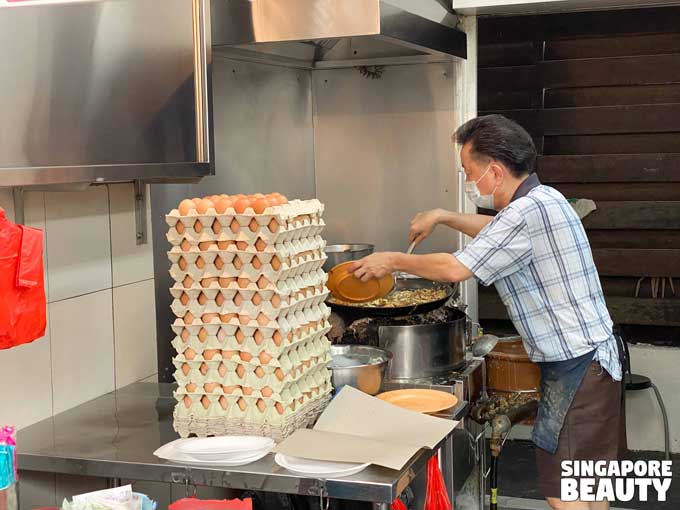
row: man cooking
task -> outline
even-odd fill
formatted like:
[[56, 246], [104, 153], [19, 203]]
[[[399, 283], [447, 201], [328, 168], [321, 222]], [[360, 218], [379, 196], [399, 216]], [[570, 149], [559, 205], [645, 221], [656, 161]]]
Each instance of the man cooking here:
[[499, 211], [495, 217], [451, 212], [439, 209], [422, 212], [411, 221], [410, 241], [422, 242], [440, 224], [462, 232], [474, 238], [467, 246], [453, 255], [446, 253], [411, 255], [394, 252], [375, 253], [354, 263], [350, 270], [363, 281], [401, 270], [435, 281], [460, 282], [473, 276], [485, 286], [494, 284], [516, 329], [521, 335], [530, 358], [540, 365], [542, 376], [542, 396], [533, 433], [541, 490], [553, 509], [607, 509], [610, 503], [565, 502], [560, 500], [561, 460], [617, 460], [625, 439], [622, 405], [622, 367], [616, 340], [587, 237], [579, 217], [564, 197], [555, 189], [541, 184], [535, 172], [536, 150], [532, 139], [522, 127], [500, 115], [489, 115], [470, 120], [456, 131], [455, 140], [460, 145], [467, 197], [479, 207]]

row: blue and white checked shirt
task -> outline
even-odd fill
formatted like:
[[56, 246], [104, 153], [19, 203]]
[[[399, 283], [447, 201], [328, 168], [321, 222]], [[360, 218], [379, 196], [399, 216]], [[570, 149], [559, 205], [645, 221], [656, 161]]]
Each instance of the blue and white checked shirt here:
[[[500, 211], [490, 223], [462, 250], [454, 254], [475, 276], [485, 287], [494, 283], [516, 329], [522, 337], [530, 359], [536, 362], [546, 362], [570, 360], [595, 350], [594, 358], [616, 381], [621, 380], [622, 373], [617, 344], [612, 331], [612, 322], [607, 308], [587, 237], [579, 217], [563, 195], [549, 186], [542, 185], [533, 173], [522, 185], [509, 205]], [[522, 195], [521, 188], [529, 191]]]

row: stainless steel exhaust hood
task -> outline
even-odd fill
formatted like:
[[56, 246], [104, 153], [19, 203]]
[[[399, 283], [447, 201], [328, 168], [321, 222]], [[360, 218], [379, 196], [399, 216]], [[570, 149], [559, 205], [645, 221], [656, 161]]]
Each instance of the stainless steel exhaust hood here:
[[311, 59], [315, 62], [326, 60], [325, 56], [340, 42], [350, 39], [359, 39], [363, 48], [369, 41], [373, 41], [384, 55], [388, 46], [401, 48], [401, 54], [467, 58], [465, 33], [442, 22], [424, 17], [419, 14], [427, 4], [443, 9], [442, 4], [437, 0], [305, 0], [212, 0], [212, 39], [214, 47], [238, 47], [258, 51], [266, 51], [283, 43], [298, 42], [314, 47]]

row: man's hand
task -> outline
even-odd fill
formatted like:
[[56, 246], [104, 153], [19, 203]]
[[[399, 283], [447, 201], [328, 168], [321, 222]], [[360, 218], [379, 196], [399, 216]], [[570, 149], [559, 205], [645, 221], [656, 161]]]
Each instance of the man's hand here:
[[349, 272], [354, 274], [355, 277], [365, 282], [374, 278], [378, 279], [390, 274], [396, 270], [394, 263], [394, 252], [377, 252], [354, 262], [348, 269]]
[[417, 245], [430, 235], [439, 222], [441, 215], [441, 209], [435, 209], [418, 213], [412, 220], [409, 235], [409, 243], [415, 242]]

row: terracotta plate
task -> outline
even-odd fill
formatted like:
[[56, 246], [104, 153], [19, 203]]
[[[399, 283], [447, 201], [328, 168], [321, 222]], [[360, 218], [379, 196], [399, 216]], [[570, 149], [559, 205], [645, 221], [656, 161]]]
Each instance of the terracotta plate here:
[[423, 389], [406, 389], [391, 391], [379, 394], [377, 398], [403, 408], [426, 414], [430, 414], [440, 412], [448, 409], [456, 405], [458, 401], [457, 397], [451, 394], [442, 391]]
[[348, 272], [348, 268], [352, 263], [352, 261], [339, 264], [330, 270], [327, 286], [334, 298], [339, 300], [359, 303], [376, 299], [383, 297], [391, 291], [394, 285], [394, 281], [392, 275], [388, 275], [380, 279], [372, 279], [366, 282], [361, 281]]

